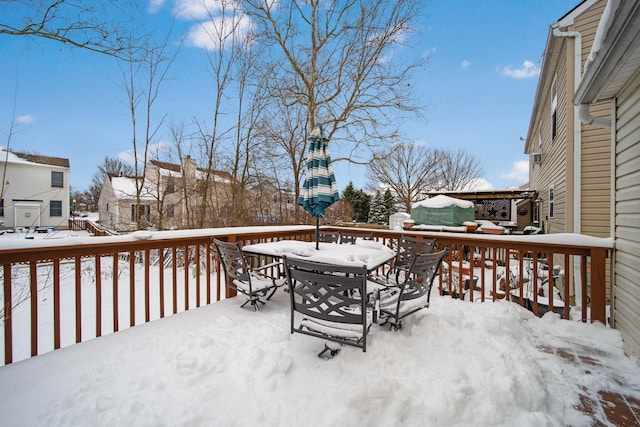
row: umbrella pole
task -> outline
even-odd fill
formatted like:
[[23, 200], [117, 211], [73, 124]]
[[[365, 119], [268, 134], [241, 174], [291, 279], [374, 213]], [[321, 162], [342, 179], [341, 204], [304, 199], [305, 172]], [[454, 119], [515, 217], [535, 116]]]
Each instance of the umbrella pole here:
[[316, 218], [316, 248], [318, 251], [319, 247], [319, 218]]

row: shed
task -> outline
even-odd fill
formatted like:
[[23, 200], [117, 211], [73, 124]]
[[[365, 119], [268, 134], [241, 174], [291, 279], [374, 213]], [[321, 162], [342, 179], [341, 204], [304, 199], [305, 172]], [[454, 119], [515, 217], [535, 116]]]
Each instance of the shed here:
[[390, 215], [389, 220], [389, 229], [392, 230], [402, 230], [403, 228], [403, 221], [411, 218], [411, 215], [405, 212], [399, 212], [394, 214]]
[[411, 217], [418, 224], [454, 226], [460, 226], [466, 221], [474, 221], [475, 217], [475, 212], [474, 203], [466, 200], [457, 199], [443, 195], [437, 195], [437, 196], [412, 204]]

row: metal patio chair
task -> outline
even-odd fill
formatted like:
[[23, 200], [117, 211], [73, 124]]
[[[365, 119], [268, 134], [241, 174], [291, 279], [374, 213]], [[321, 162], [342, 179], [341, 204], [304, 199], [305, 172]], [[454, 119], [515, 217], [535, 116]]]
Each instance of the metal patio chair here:
[[340, 242], [342, 244], [355, 244], [357, 239], [359, 238], [367, 240], [373, 240], [373, 232], [357, 233], [345, 231], [341, 231]]
[[402, 235], [398, 242], [396, 256], [393, 261], [391, 267], [387, 273], [387, 282], [391, 274], [395, 275], [395, 284], [398, 285], [404, 281], [404, 277], [411, 266], [414, 257], [419, 254], [432, 253], [435, 247], [436, 239], [431, 239]]
[[402, 319], [420, 310], [429, 306], [430, 294], [434, 279], [448, 250], [444, 250], [434, 253], [417, 254], [413, 258], [410, 266], [402, 284], [388, 287], [379, 293], [379, 317], [382, 322], [381, 326], [389, 323], [393, 329], [397, 330], [401, 328]]
[[284, 262], [291, 304], [291, 331], [324, 339], [326, 347], [317, 355], [322, 358], [328, 350], [330, 357], [336, 356], [342, 344], [358, 347], [366, 352], [367, 336], [374, 318], [372, 309], [367, 303], [366, 283], [367, 273], [366, 266], [358, 267], [351, 267], [320, 263], [296, 258], [285, 257]]
[[239, 243], [232, 243], [226, 242], [213, 238], [213, 242], [215, 246], [220, 261], [224, 267], [226, 278], [225, 283], [226, 287], [244, 295], [249, 299], [240, 306], [243, 307], [249, 303], [257, 311], [260, 304], [266, 304], [261, 298], [265, 297], [268, 301], [273, 295], [278, 287], [282, 286], [286, 283], [283, 279], [279, 279], [280, 273], [278, 273], [278, 277], [266, 274], [265, 271], [276, 268], [278, 272], [281, 264], [278, 262], [267, 264], [257, 268], [252, 268], [247, 261]]
[[340, 231], [326, 230], [320, 230], [319, 233], [319, 240], [320, 242], [329, 243], [338, 243], [340, 239]]

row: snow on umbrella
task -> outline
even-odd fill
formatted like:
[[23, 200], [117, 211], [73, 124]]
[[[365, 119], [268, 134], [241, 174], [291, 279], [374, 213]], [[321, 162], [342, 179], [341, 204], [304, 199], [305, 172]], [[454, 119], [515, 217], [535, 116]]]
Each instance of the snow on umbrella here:
[[309, 137], [310, 143], [307, 160], [306, 169], [306, 178], [297, 202], [300, 205], [316, 219], [316, 242], [318, 246], [319, 234], [319, 219], [324, 217], [326, 208], [339, 200], [339, 195], [332, 166], [327, 141], [321, 124], [314, 128]]

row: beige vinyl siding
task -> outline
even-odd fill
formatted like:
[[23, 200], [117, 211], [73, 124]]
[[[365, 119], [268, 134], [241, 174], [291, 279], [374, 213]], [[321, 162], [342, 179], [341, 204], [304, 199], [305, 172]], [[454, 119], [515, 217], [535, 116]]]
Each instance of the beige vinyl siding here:
[[[587, 125], [582, 125], [582, 147], [581, 162], [582, 179], [581, 222], [581, 233], [597, 237], [611, 237], [610, 223], [611, 215], [611, 198], [612, 192], [611, 183], [611, 130]], [[607, 101], [592, 105], [590, 111], [594, 116], [610, 118], [611, 114], [611, 102]]]
[[[563, 47], [555, 50], [552, 61], [555, 66], [551, 71], [549, 80], [546, 85], [534, 129], [538, 129], [541, 122], [542, 138], [542, 147], [538, 147], [537, 140], [534, 144], [532, 151], [542, 153], [542, 164], [532, 164], [530, 171], [530, 184], [532, 188], [536, 188], [542, 201], [542, 213], [541, 220], [544, 221], [545, 231], [552, 233], [566, 232], [565, 225], [567, 206], [567, 182], [566, 178], [567, 164], [567, 111], [573, 111], [570, 103], [572, 97], [568, 95], [567, 66], [566, 56], [567, 46], [566, 39], [562, 39]], [[551, 94], [552, 76], [556, 76], [557, 104], [557, 136], [552, 141]], [[554, 217], [546, 219], [549, 209], [549, 196], [548, 192], [550, 187], [554, 187]]]
[[637, 220], [640, 215], [640, 170], [637, 166], [640, 162], [640, 73], [636, 75], [619, 96], [616, 115], [615, 178], [616, 185], [615, 198], [615, 228], [616, 250], [614, 273], [615, 282], [613, 307], [614, 325], [621, 333], [627, 352], [636, 356], [640, 356], [640, 285], [639, 279], [640, 275], [640, 225]]

